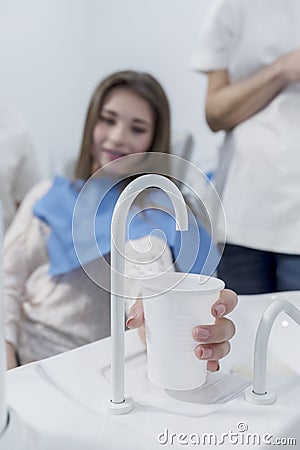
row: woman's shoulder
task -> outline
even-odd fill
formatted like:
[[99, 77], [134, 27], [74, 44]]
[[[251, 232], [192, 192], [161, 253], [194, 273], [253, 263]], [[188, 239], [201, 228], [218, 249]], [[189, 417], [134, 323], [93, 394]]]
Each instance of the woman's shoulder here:
[[44, 195], [50, 190], [53, 185], [53, 181], [49, 180], [44, 180], [36, 184], [29, 190], [21, 204], [21, 208], [22, 206], [28, 204], [26, 205], [32, 204], [42, 197]]
[[22, 201], [17, 211], [13, 220], [6, 233], [5, 238], [6, 247], [10, 245], [14, 245], [18, 242], [18, 238], [25, 239], [25, 236], [28, 236], [29, 230], [34, 222], [33, 210], [33, 206], [47, 191], [51, 186], [51, 181], [42, 181], [33, 186], [28, 192]]
[[73, 186], [73, 183], [65, 178], [60, 176], [56, 176], [53, 180], [44, 180], [34, 185], [28, 192], [25, 198], [28, 202], [36, 201], [38, 200], [49, 192], [55, 190], [53, 191], [58, 191], [68, 189]]

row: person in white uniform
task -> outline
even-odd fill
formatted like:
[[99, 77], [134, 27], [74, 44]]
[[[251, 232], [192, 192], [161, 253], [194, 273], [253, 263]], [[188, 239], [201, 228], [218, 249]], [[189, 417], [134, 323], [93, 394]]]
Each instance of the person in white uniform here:
[[[160, 84], [149, 74], [130, 71], [111, 74], [99, 84], [92, 97], [88, 110], [74, 180], [70, 181], [58, 176], [52, 183], [40, 183], [31, 190], [23, 201], [13, 222], [6, 235], [4, 249], [4, 332], [7, 345], [7, 363], [9, 368], [16, 366], [18, 361], [22, 364], [48, 357], [110, 335], [110, 297], [109, 290], [110, 228], [113, 209], [121, 191], [137, 172], [132, 172], [133, 161], [131, 157], [135, 154], [140, 164], [152, 157], [145, 152], [168, 153], [170, 144], [170, 118], [168, 101]], [[128, 297], [139, 299], [140, 291], [136, 278], [152, 273], [159, 273], [174, 269], [175, 252], [171, 237], [179, 234], [174, 232], [175, 225], [169, 214], [159, 210], [143, 210], [139, 216], [133, 207], [130, 223], [130, 239], [126, 243], [126, 292]], [[234, 325], [230, 320], [223, 317], [235, 307], [236, 295], [228, 290], [223, 290], [212, 311], [217, 320], [215, 324], [196, 327], [193, 332], [194, 339], [200, 343], [195, 350], [197, 357], [207, 360], [209, 369], [214, 371], [218, 369], [218, 360], [227, 354], [230, 347], [228, 341], [234, 334]], [[138, 301], [129, 314], [127, 324], [129, 328], [140, 327], [144, 321], [142, 303]], [[149, 250], [149, 236], [155, 228], [162, 229], [167, 237], [167, 246], [161, 237], [153, 236]], [[73, 214], [79, 203], [80, 207], [79, 222], [73, 220]], [[205, 231], [199, 228], [201, 243], [205, 237]], [[79, 239], [79, 245], [75, 247], [76, 235]], [[82, 202], [82, 192], [88, 193]], [[84, 251], [79, 258], [80, 248]], [[129, 245], [134, 238], [134, 246]]]
[[14, 111], [6, 108], [0, 108], [0, 155], [1, 159], [0, 166], [0, 201], [2, 205], [3, 213], [3, 226], [5, 231], [11, 222], [18, 206], [29, 190], [33, 186], [41, 179], [37, 161], [35, 149], [22, 116]]
[[215, 180], [224, 205], [227, 227], [227, 235], [225, 248], [218, 270], [218, 276], [225, 281], [226, 285], [241, 294], [250, 294], [300, 289], [300, 63], [300, 2], [296, 0], [216, 0], [205, 18], [192, 64], [194, 70], [207, 74], [208, 82], [206, 101], [206, 116], [208, 124], [213, 131], [225, 130], [225, 139], [220, 151], [220, 159]]

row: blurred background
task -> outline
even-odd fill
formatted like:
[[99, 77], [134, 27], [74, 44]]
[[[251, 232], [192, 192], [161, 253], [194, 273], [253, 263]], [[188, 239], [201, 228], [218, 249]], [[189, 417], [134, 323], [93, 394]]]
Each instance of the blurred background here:
[[193, 162], [206, 172], [214, 169], [221, 134], [214, 135], [206, 125], [204, 115], [204, 97], [206, 81], [205, 76], [194, 73], [191, 69], [191, 60], [195, 50], [199, 31], [205, 14], [213, 0], [27, 0], [0, 0], [0, 103], [2, 107], [13, 108], [24, 116], [37, 151], [44, 177], [49, 177], [62, 172], [65, 162], [77, 155], [87, 106], [91, 95], [98, 81], [106, 75], [116, 70], [131, 69], [147, 71], [157, 77], [167, 91], [171, 105], [173, 129], [180, 133], [191, 133], [194, 139]]

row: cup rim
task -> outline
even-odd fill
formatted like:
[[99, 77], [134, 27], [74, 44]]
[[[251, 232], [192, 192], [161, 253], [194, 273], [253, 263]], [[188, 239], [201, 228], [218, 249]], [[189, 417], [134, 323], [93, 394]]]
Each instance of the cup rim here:
[[[195, 292], [204, 293], [216, 291], [220, 291], [224, 289], [225, 285], [224, 281], [220, 279], [215, 277], [192, 273], [174, 272], [166, 272], [162, 273], [151, 274], [151, 277], [141, 278], [138, 280], [141, 286], [155, 293], [160, 292], [165, 292], [171, 289], [177, 292]], [[191, 289], [182, 288], [178, 286], [187, 278], [193, 278], [194, 280], [198, 279], [198, 284], [193, 285], [197, 288], [192, 287]], [[164, 280], [167, 278], [171, 279], [174, 278], [174, 282], [163, 286], [159, 282], [160, 280]]]

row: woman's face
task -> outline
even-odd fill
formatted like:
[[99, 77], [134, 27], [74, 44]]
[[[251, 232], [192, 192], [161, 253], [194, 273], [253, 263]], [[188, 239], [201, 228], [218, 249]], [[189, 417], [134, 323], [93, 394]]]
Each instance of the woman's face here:
[[[146, 100], [136, 94], [126, 87], [115, 87], [105, 95], [102, 107], [99, 114], [99, 119], [94, 128], [93, 133], [93, 144], [92, 148], [93, 166], [93, 172], [107, 164], [124, 156], [148, 151], [153, 140], [154, 130], [154, 120], [152, 108]], [[118, 171], [119, 164], [111, 166]], [[123, 165], [124, 161], [122, 163], [122, 169], [124, 169]]]

